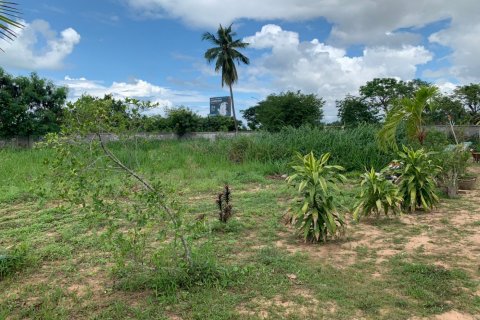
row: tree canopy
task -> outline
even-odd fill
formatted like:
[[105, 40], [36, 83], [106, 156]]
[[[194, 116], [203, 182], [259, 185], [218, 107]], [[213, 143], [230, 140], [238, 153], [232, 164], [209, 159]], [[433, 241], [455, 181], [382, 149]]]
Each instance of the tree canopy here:
[[28, 77], [23, 76], [15, 77], [7, 73], [0, 67], [0, 136], [3, 137], [41, 135], [59, 130], [62, 114], [62, 109], [65, 103], [67, 95], [67, 88], [55, 86], [52, 81], [41, 78], [34, 72]]
[[378, 112], [374, 107], [366, 103], [364, 99], [354, 96], [348, 95], [345, 99], [336, 101], [336, 105], [338, 109], [338, 116], [340, 120], [341, 124], [348, 126], [355, 126], [362, 123], [379, 123]]
[[297, 92], [288, 91], [278, 94], [271, 94], [265, 100], [261, 101], [255, 106], [248, 109], [243, 112], [244, 116], [247, 115], [248, 124], [250, 128], [259, 128], [271, 131], [278, 131], [287, 126], [298, 127], [305, 125], [319, 125], [323, 117], [323, 107], [325, 102], [322, 98], [318, 98], [315, 94], [304, 94], [299, 91]]

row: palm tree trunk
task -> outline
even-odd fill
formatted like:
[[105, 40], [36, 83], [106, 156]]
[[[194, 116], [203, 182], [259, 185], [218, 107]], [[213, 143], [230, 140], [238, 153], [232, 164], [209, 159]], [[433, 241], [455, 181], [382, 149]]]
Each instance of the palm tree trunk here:
[[235, 125], [235, 135], [239, 134], [238, 133], [238, 128], [236, 116], [234, 104], [233, 93], [232, 88], [232, 84], [229, 84], [230, 94], [232, 110], [233, 117]]

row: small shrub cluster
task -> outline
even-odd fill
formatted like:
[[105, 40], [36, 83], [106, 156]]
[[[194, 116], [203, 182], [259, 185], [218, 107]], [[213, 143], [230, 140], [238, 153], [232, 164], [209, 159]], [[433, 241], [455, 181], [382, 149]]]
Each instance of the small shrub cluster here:
[[28, 263], [28, 254], [27, 256], [28, 251], [26, 245], [21, 245], [4, 252], [0, 252], [0, 280], [1, 280], [10, 275], [24, 268]]

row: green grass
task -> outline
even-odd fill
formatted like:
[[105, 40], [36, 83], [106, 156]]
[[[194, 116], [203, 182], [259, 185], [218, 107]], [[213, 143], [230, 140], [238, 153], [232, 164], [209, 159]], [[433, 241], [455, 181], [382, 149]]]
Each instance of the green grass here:
[[[207, 219], [197, 223], [191, 241], [195, 241], [196, 269], [174, 268], [170, 247], [154, 237], [147, 249], [156, 253], [147, 264], [153, 269], [119, 269], [106, 240], [107, 218], [99, 213], [85, 212], [62, 202], [52, 185], [44, 159], [53, 156], [49, 150], [0, 150], [0, 252], [13, 253], [20, 247], [17, 262], [0, 281], [0, 318], [68, 319], [73, 317], [104, 319], [170, 319], [174, 317], [185, 319], [259, 319], [266, 314], [271, 319], [349, 319], [356, 318], [379, 319], [407, 319], [413, 316], [431, 316], [453, 309], [470, 314], [479, 314], [480, 300], [475, 295], [479, 279], [478, 266], [466, 264], [469, 259], [456, 256], [439, 257], [429, 252], [406, 252], [402, 249], [410, 238], [426, 232], [436, 237], [451, 237], [446, 231], [453, 230], [446, 215], [434, 226], [441, 229], [431, 232], [428, 222], [408, 223], [398, 217], [355, 223], [350, 220], [346, 239], [324, 245], [304, 245], [281, 220], [296, 193], [280, 179], [272, 179], [267, 176], [286, 172], [290, 154], [286, 150], [301, 137], [294, 137], [276, 156], [275, 146], [280, 146], [280, 138], [271, 136], [271, 141], [254, 141], [242, 162], [232, 162], [229, 156], [236, 141], [170, 141], [141, 143], [137, 149], [116, 144], [110, 145], [123, 161], [149, 179], [163, 181], [174, 188], [185, 202], [187, 222], [204, 213]], [[214, 199], [225, 183], [231, 185], [235, 215], [227, 225], [216, 222], [217, 211]], [[343, 212], [348, 212], [357, 189], [358, 173], [348, 173], [349, 181], [336, 198]], [[111, 181], [118, 195], [133, 187], [133, 183], [115, 175]], [[463, 227], [468, 231], [455, 233], [455, 241], [464, 240], [480, 227], [477, 219]], [[434, 265], [441, 258], [453, 264], [445, 269]], [[394, 249], [397, 254], [382, 257], [381, 249]], [[352, 152], [346, 141], [335, 151]], [[315, 137], [308, 137], [304, 146], [316, 146]], [[264, 146], [270, 159], [256, 154]], [[358, 167], [352, 157], [343, 161]], [[451, 200], [453, 211], [461, 200]], [[376, 230], [380, 235], [369, 236], [368, 230]], [[332, 133], [326, 141], [342, 134]], [[375, 247], [374, 243], [382, 243], [382, 248]], [[349, 248], [364, 239], [361, 245]]]

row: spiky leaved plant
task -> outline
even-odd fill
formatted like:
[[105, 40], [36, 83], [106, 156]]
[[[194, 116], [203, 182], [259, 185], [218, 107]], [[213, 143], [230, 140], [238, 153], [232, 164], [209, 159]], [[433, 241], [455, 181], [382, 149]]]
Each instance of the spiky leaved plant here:
[[303, 196], [303, 204], [300, 210], [297, 210], [292, 219], [292, 223], [295, 224], [305, 241], [317, 242], [320, 241], [326, 241], [328, 237], [337, 237], [343, 230], [345, 225], [345, 221], [342, 215], [336, 211], [333, 195], [333, 190], [338, 188], [336, 184], [347, 179], [338, 171], [344, 171], [343, 167], [334, 165], [327, 165], [330, 155], [329, 153], [323, 154], [318, 160], [312, 152], [304, 156], [297, 154], [300, 163], [291, 167], [296, 171], [292, 175], [287, 178], [287, 182], [294, 185], [298, 188], [298, 192]]
[[364, 173], [361, 177], [361, 181], [360, 185], [361, 189], [359, 196], [359, 201], [356, 205], [353, 216], [355, 220], [359, 220], [360, 217], [374, 214], [378, 217], [383, 212], [386, 216], [390, 211], [394, 214], [400, 213], [400, 206], [402, 202], [402, 198], [399, 194], [398, 186], [385, 178], [382, 174], [378, 173], [373, 168], [368, 172]]
[[416, 150], [403, 146], [403, 152], [399, 152], [400, 162], [402, 163], [400, 180], [399, 185], [400, 194], [403, 199], [402, 209], [412, 212], [419, 208], [429, 211], [434, 208], [439, 201], [436, 188], [435, 178], [440, 169], [430, 158], [431, 153], [427, 152], [423, 149]]
[[233, 213], [233, 208], [230, 202], [231, 200], [231, 193], [230, 189], [228, 185], [225, 185], [223, 192], [222, 192], [218, 194], [216, 202], [219, 210], [219, 220], [224, 223], [228, 222], [228, 220], [232, 217]]

